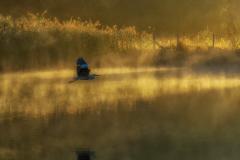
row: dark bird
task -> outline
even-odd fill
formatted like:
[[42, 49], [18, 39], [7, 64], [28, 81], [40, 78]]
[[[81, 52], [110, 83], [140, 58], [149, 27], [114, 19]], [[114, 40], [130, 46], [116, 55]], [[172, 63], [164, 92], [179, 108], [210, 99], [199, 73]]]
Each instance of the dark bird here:
[[79, 80], [93, 80], [98, 76], [100, 76], [95, 74], [90, 74], [91, 70], [90, 71], [89, 66], [87, 62], [81, 57], [82, 58], [78, 58], [76, 62], [76, 77], [72, 80], [68, 82], [71, 83], [72, 83]]

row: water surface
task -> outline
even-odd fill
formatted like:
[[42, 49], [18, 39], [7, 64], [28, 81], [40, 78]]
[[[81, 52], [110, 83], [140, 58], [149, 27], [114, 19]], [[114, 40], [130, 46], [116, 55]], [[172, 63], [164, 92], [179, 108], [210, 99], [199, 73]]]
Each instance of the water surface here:
[[0, 142], [0, 159], [7, 159], [70, 159], [75, 159], [75, 149], [80, 148], [91, 148], [97, 152], [97, 159], [109, 160], [114, 159], [208, 159], [240, 159], [238, 152], [240, 145], [237, 138], [240, 132], [239, 103], [240, 82], [239, 75], [213, 74], [197, 74], [185, 69], [166, 68], [120, 69], [108, 69], [94, 70], [102, 76], [93, 81], [80, 81], [70, 84], [68, 82], [74, 74], [71, 70], [7, 74], [0, 76], [0, 127], [1, 131]]

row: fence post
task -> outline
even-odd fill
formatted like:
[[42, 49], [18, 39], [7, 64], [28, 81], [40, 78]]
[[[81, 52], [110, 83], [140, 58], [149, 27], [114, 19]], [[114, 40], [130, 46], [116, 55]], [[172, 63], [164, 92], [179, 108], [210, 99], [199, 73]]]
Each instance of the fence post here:
[[4, 23], [2, 27], [2, 32], [5, 33], [7, 25]]
[[213, 31], [212, 40], [212, 47], [214, 50], [215, 46], [215, 37], [216, 39], [215, 34]]
[[153, 28], [152, 33], [153, 45], [153, 49], [155, 52], [156, 48], [156, 37], [155, 28]]
[[180, 38], [179, 33], [177, 33], [176, 42], [176, 48], [179, 49], [180, 45]]

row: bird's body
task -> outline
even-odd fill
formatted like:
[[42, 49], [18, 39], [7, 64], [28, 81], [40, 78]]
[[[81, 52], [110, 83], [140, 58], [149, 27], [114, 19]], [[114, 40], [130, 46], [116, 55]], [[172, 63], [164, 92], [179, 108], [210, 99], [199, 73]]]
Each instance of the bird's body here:
[[79, 58], [76, 63], [76, 64], [77, 77], [88, 77], [90, 75], [90, 71], [89, 66], [83, 58]]
[[81, 80], [93, 80], [99, 75], [94, 74], [90, 74], [90, 71], [89, 66], [83, 58], [79, 58], [76, 63], [76, 70], [77, 76], [73, 79], [70, 81], [68, 82], [71, 83]]

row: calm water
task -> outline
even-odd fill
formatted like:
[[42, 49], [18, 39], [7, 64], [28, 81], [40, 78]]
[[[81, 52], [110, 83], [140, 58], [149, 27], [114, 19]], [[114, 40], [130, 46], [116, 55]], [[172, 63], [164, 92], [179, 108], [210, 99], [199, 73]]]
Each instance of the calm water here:
[[94, 71], [102, 76], [93, 81], [80, 81], [72, 84], [68, 83], [74, 73], [70, 71], [57, 71], [26, 73], [5, 74], [0, 77], [0, 159], [59, 160], [75, 160], [75, 151], [81, 148], [90, 148], [96, 152], [96, 159], [103, 160], [117, 159], [122, 160], [169, 159], [200, 159], [214, 159], [240, 159], [240, 138], [240, 100], [239, 96], [240, 82], [239, 75], [211, 74], [197, 74], [186, 70], [149, 68], [147, 69], [103, 69]]

